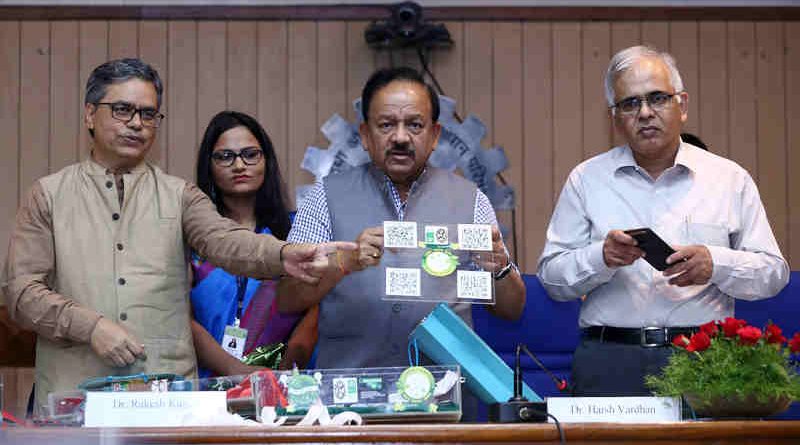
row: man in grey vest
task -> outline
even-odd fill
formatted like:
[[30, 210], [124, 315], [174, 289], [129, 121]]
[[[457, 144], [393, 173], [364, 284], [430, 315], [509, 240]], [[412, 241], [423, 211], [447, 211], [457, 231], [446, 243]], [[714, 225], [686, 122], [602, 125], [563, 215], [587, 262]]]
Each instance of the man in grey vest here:
[[[487, 197], [468, 181], [452, 173], [425, 165], [436, 146], [440, 133], [438, 96], [415, 70], [408, 68], [380, 69], [369, 78], [362, 92], [363, 122], [359, 129], [363, 144], [370, 155], [372, 162], [339, 174], [330, 175], [316, 185], [309, 198], [299, 209], [288, 239], [293, 242], [325, 242], [333, 240], [355, 240], [359, 249], [331, 259], [337, 273], [325, 274], [317, 285], [309, 285], [293, 279], [282, 280], [278, 288], [279, 309], [288, 312], [302, 311], [316, 304], [320, 304], [317, 368], [408, 366], [407, 344], [409, 334], [418, 322], [434, 308], [434, 303], [404, 303], [384, 301], [383, 274], [379, 266], [383, 252], [383, 221], [400, 220], [434, 222], [440, 224], [474, 223], [493, 224], [493, 262], [487, 266], [495, 271], [496, 304], [488, 309], [496, 315], [513, 321], [521, 315], [525, 300], [525, 288], [518, 271], [509, 257], [497, 227], [496, 215]], [[471, 326], [470, 306], [461, 304], [454, 308]]]
[[91, 137], [91, 157], [36, 181], [22, 202], [11, 238], [2, 284], [11, 317], [38, 334], [36, 361], [36, 410], [40, 410], [49, 392], [73, 390], [85, 378], [142, 373], [173, 373], [190, 378], [196, 376], [196, 362], [190, 326], [187, 244], [206, 258], [233, 273], [267, 279], [286, 272], [314, 284], [327, 269], [329, 248], [348, 247], [343, 244], [324, 246], [288, 244], [266, 235], [260, 235], [218, 214], [212, 201], [194, 185], [166, 173], [145, 161], [164, 116], [158, 111], [162, 102], [162, 84], [157, 71], [139, 59], [121, 59], [105, 63], [94, 69], [87, 83], [84, 122]]

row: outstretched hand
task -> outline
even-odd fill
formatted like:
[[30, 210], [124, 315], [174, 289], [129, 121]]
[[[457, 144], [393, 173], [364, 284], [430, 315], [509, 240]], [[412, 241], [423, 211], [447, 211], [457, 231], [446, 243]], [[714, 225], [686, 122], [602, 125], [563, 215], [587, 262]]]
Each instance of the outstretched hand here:
[[318, 283], [320, 278], [329, 270], [329, 255], [337, 250], [351, 251], [356, 250], [358, 246], [352, 242], [338, 241], [318, 244], [309, 244], [305, 243], [297, 244], [287, 244], [282, 249], [281, 256], [284, 269], [288, 274], [302, 281], [312, 285]]

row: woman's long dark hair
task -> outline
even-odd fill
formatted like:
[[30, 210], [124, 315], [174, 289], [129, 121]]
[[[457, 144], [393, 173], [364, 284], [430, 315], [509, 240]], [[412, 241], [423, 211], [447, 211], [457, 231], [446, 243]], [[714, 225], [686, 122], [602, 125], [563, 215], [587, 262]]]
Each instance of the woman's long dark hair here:
[[196, 177], [199, 188], [210, 197], [221, 214], [225, 214], [224, 204], [217, 187], [215, 186], [211, 170], [211, 156], [214, 147], [221, 135], [232, 128], [242, 126], [248, 129], [257, 140], [263, 151], [265, 164], [264, 181], [256, 193], [255, 212], [257, 229], [269, 228], [273, 235], [282, 240], [286, 238], [290, 229], [290, 221], [286, 201], [285, 185], [281, 176], [273, 145], [264, 128], [252, 117], [244, 113], [233, 111], [223, 111], [213, 117], [207, 127], [200, 145], [197, 161]]

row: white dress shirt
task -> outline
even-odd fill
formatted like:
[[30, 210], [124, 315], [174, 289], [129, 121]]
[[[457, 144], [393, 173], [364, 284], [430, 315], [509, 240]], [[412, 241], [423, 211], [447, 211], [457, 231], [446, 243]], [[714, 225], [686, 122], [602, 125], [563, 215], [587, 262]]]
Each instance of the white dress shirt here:
[[[587, 295], [580, 308], [580, 327], [600, 325], [623, 327], [666, 326], [693, 326], [734, 315], [734, 299], [756, 300], [775, 296], [789, 280], [789, 270], [772, 232], [756, 186], [749, 174], [734, 162], [682, 142], [673, 165], [655, 180], [637, 164], [629, 146], [616, 147], [581, 163], [572, 171], [563, 188], [548, 228], [546, 245], [539, 261], [539, 277], [552, 299], [566, 302]], [[680, 287], [668, 284], [668, 279], [641, 258], [628, 266], [610, 269], [604, 262], [602, 248], [607, 232], [616, 229], [625, 230], [648, 226], [671, 246], [698, 244], [708, 246], [713, 262], [713, 274], [708, 284]]]

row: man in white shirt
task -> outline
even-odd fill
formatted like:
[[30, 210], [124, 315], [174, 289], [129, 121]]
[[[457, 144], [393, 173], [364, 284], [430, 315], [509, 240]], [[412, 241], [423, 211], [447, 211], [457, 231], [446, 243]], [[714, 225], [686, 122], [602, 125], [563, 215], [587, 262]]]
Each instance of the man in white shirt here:
[[[670, 356], [672, 339], [679, 334], [692, 334], [700, 324], [734, 315], [734, 299], [755, 300], [775, 296], [787, 283], [790, 274], [770, 227], [755, 184], [747, 172], [735, 163], [681, 141], [681, 126], [687, 121], [688, 97], [673, 58], [669, 54], [638, 45], [621, 51], [612, 58], [605, 79], [606, 96], [615, 128], [627, 143], [580, 163], [570, 174], [556, 206], [547, 233], [547, 241], [539, 261], [539, 277], [551, 298], [563, 302], [587, 296], [581, 306], [579, 323], [584, 337], [573, 358], [574, 394], [590, 396], [649, 395], [642, 377], [659, 372]], [[648, 226], [677, 251], [666, 259], [669, 267], [661, 273], [643, 259], [644, 253], [624, 230]]]

